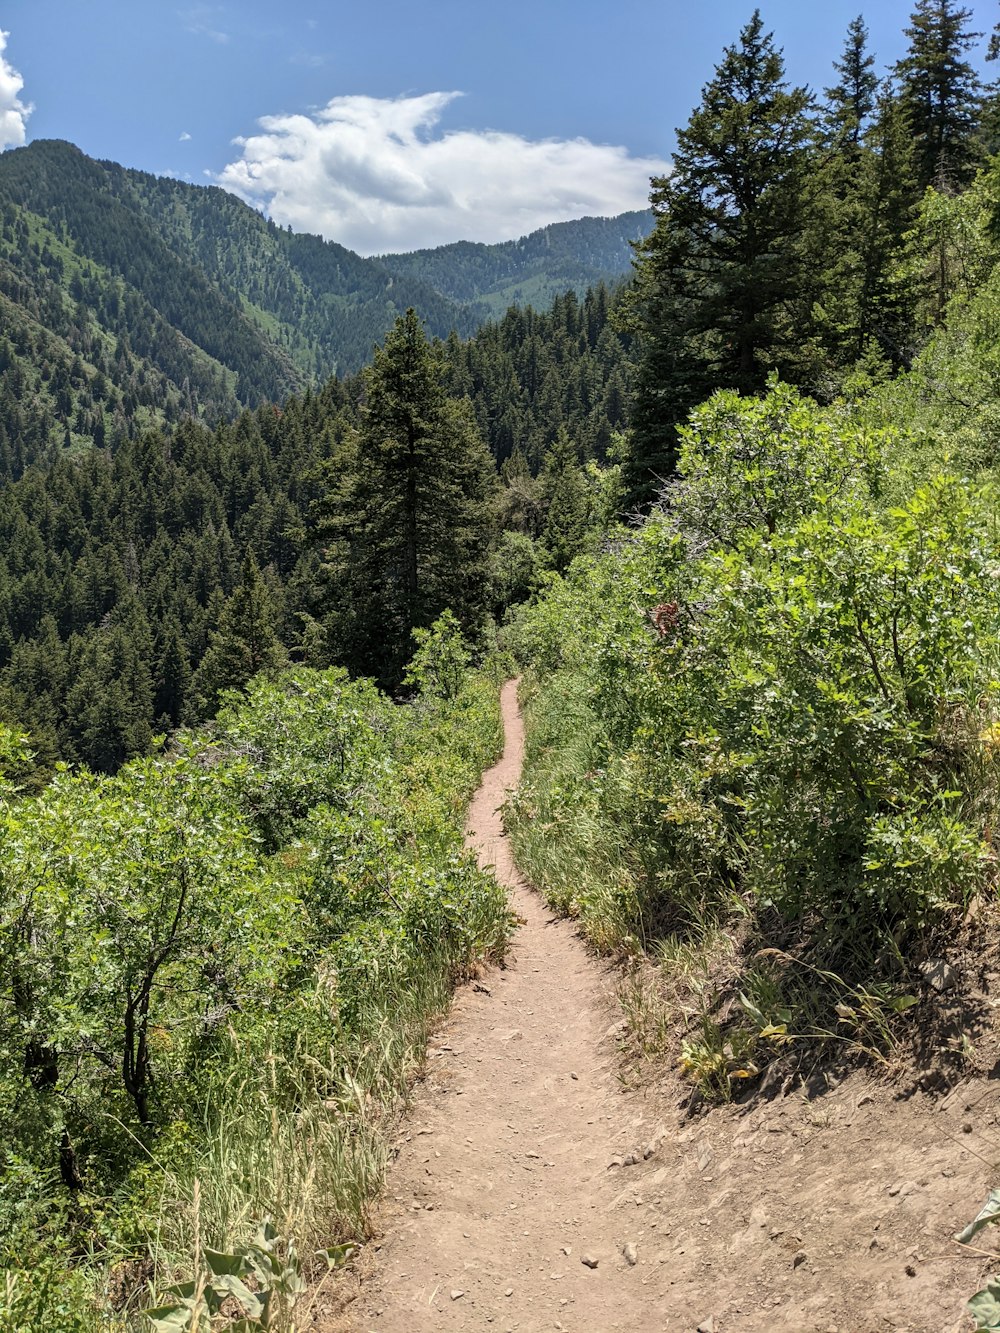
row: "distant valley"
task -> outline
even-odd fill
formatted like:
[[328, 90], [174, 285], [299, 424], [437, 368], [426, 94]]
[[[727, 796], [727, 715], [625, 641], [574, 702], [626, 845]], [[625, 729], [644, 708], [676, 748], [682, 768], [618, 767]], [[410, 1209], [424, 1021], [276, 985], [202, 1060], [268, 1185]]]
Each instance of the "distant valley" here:
[[284, 230], [231, 194], [93, 160], [67, 142], [42, 140], [0, 156], [0, 475], [17, 476], [32, 462], [50, 460], [65, 449], [119, 441], [142, 425], [158, 426], [192, 413], [210, 421], [317, 386], [331, 376], [358, 372], [398, 315], [413, 306], [432, 337], [467, 336], [513, 303], [547, 306], [556, 294], [620, 280], [630, 270], [631, 244], [652, 228], [651, 212], [559, 223], [500, 246], [466, 243], [372, 259], [359, 256], [332, 241]]

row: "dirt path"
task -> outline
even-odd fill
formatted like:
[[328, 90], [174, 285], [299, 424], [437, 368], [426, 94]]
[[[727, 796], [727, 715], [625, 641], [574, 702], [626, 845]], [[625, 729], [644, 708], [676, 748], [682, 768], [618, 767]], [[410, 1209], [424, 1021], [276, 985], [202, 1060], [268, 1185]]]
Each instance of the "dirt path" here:
[[[520, 773], [523, 734], [512, 682], [502, 692], [507, 742], [502, 761], [487, 774], [469, 814], [467, 836], [484, 865], [494, 865], [522, 919], [508, 968], [463, 989], [430, 1046], [427, 1067], [402, 1130], [400, 1153], [390, 1172], [376, 1236], [348, 1278], [356, 1295], [346, 1316], [351, 1333], [419, 1333], [423, 1330], [472, 1330], [665, 1333], [954, 1333], [971, 1328], [962, 1306], [984, 1272], [1000, 1266], [959, 1250], [950, 1238], [975, 1212], [1000, 1169], [1000, 1068], [971, 1076], [945, 1097], [925, 1096], [858, 1071], [842, 1081], [685, 1118], [680, 1087], [669, 1069], [645, 1096], [622, 1089], [617, 1072], [623, 1067], [612, 978], [587, 952], [569, 923], [552, 919], [540, 899], [519, 881], [497, 809]], [[987, 1054], [997, 1042], [996, 1026], [975, 1036]], [[986, 993], [1000, 996], [1000, 973], [982, 979]]]
[[[404, 1333], [426, 1329], [657, 1329], [639, 1273], [622, 1254], [632, 1234], [611, 1207], [618, 1190], [608, 1166], [623, 1115], [637, 1116], [619, 1089], [606, 982], [569, 923], [553, 920], [538, 896], [525, 888], [518, 877], [497, 809], [521, 772], [523, 733], [513, 681], [502, 691], [507, 743], [500, 763], [487, 773], [467, 817], [467, 841], [511, 890], [512, 904], [523, 920], [507, 970], [495, 972], [483, 988], [466, 987], [429, 1050], [428, 1072], [408, 1117], [407, 1139], [389, 1178], [378, 1265], [352, 1310], [356, 1329]], [[597, 1260], [596, 1269], [584, 1265], [583, 1256]]]

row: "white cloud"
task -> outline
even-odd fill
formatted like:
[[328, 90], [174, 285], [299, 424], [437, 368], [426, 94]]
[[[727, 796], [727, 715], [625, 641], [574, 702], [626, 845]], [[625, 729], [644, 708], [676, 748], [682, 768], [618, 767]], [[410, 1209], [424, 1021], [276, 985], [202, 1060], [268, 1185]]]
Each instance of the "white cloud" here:
[[230, 34], [216, 26], [216, 14], [221, 14], [222, 6], [200, 5], [179, 13], [187, 31], [193, 34], [204, 36], [219, 44], [228, 44], [230, 40]]
[[22, 76], [8, 63], [3, 54], [9, 36], [8, 32], [0, 31], [0, 150], [23, 145], [26, 140], [26, 122], [33, 109], [31, 105], [23, 102], [20, 98], [24, 83]]
[[192, 137], [190, 133], [185, 131], [180, 134], [179, 138], [179, 142], [185, 142], [190, 141]]
[[218, 175], [218, 183], [265, 210], [279, 223], [322, 234], [364, 254], [434, 246], [461, 239], [491, 242], [514, 238], [552, 222], [590, 215], [611, 215], [647, 205], [650, 176], [664, 174], [669, 165], [660, 159], [631, 157], [624, 147], [597, 145], [585, 139], [532, 141], [511, 133], [464, 130], [433, 133], [444, 110], [460, 93], [440, 92], [396, 99], [338, 96], [312, 115], [290, 114], [261, 118], [259, 134], [236, 140], [242, 154]]

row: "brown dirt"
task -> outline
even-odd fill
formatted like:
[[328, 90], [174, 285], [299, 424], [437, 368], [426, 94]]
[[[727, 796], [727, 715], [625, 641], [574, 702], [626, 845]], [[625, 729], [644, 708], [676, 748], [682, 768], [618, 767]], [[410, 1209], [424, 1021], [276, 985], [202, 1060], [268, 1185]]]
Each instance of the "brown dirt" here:
[[[905, 1097], [861, 1071], [818, 1087], [686, 1118], [676, 1077], [668, 1071], [642, 1090], [624, 1087], [624, 1025], [614, 999], [614, 975], [591, 956], [569, 923], [555, 919], [518, 877], [498, 813], [505, 792], [518, 781], [524, 742], [513, 682], [502, 694], [508, 741], [501, 762], [486, 774], [469, 814], [467, 840], [509, 888], [522, 921], [508, 967], [463, 988], [433, 1041], [405, 1123], [372, 1243], [341, 1283], [337, 1301], [351, 1303], [340, 1328], [357, 1333], [419, 1333], [423, 1330], [603, 1330], [834, 1333], [952, 1333], [971, 1328], [962, 1305], [994, 1264], [950, 1241], [995, 1184], [1000, 1153], [1000, 1080], [977, 1073], [938, 1100], [918, 1090]], [[992, 1030], [977, 1041], [996, 1043]]]

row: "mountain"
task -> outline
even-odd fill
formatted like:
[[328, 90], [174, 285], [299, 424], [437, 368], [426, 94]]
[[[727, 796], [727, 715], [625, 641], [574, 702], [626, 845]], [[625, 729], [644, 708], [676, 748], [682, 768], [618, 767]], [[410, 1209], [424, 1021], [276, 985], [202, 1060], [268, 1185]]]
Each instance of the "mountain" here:
[[650, 210], [629, 212], [613, 218], [591, 217], [547, 226], [519, 239], [493, 245], [463, 242], [401, 254], [381, 255], [381, 262], [396, 274], [425, 282], [455, 302], [485, 307], [494, 316], [502, 313], [512, 305], [533, 305], [536, 309], [550, 304], [554, 297], [573, 289], [580, 295], [601, 283], [613, 284], [630, 271], [633, 252], [632, 243], [644, 238], [652, 231], [653, 215]]
[[433, 336], [470, 335], [490, 315], [508, 305], [507, 290], [544, 305], [571, 287], [580, 291], [607, 275], [618, 278], [628, 265], [627, 237], [643, 230], [643, 214], [560, 224], [502, 246], [459, 245], [378, 260], [361, 257], [334, 242], [281, 228], [226, 191], [159, 177], [90, 158], [68, 142], [41, 140], [0, 155], [0, 477], [17, 477], [34, 462], [50, 462], [65, 449], [119, 444], [138, 430], [194, 415], [213, 422], [361, 369], [398, 315], [413, 306]]
[[62, 448], [119, 441], [143, 426], [161, 424], [192, 413], [213, 421], [360, 368], [396, 316], [412, 304], [435, 335], [471, 332], [480, 319], [416, 279], [397, 277], [380, 264], [317, 237], [286, 232], [219, 188], [198, 187], [93, 160], [66, 142], [39, 141], [0, 156], [0, 476], [18, 475], [30, 462], [51, 460]]

